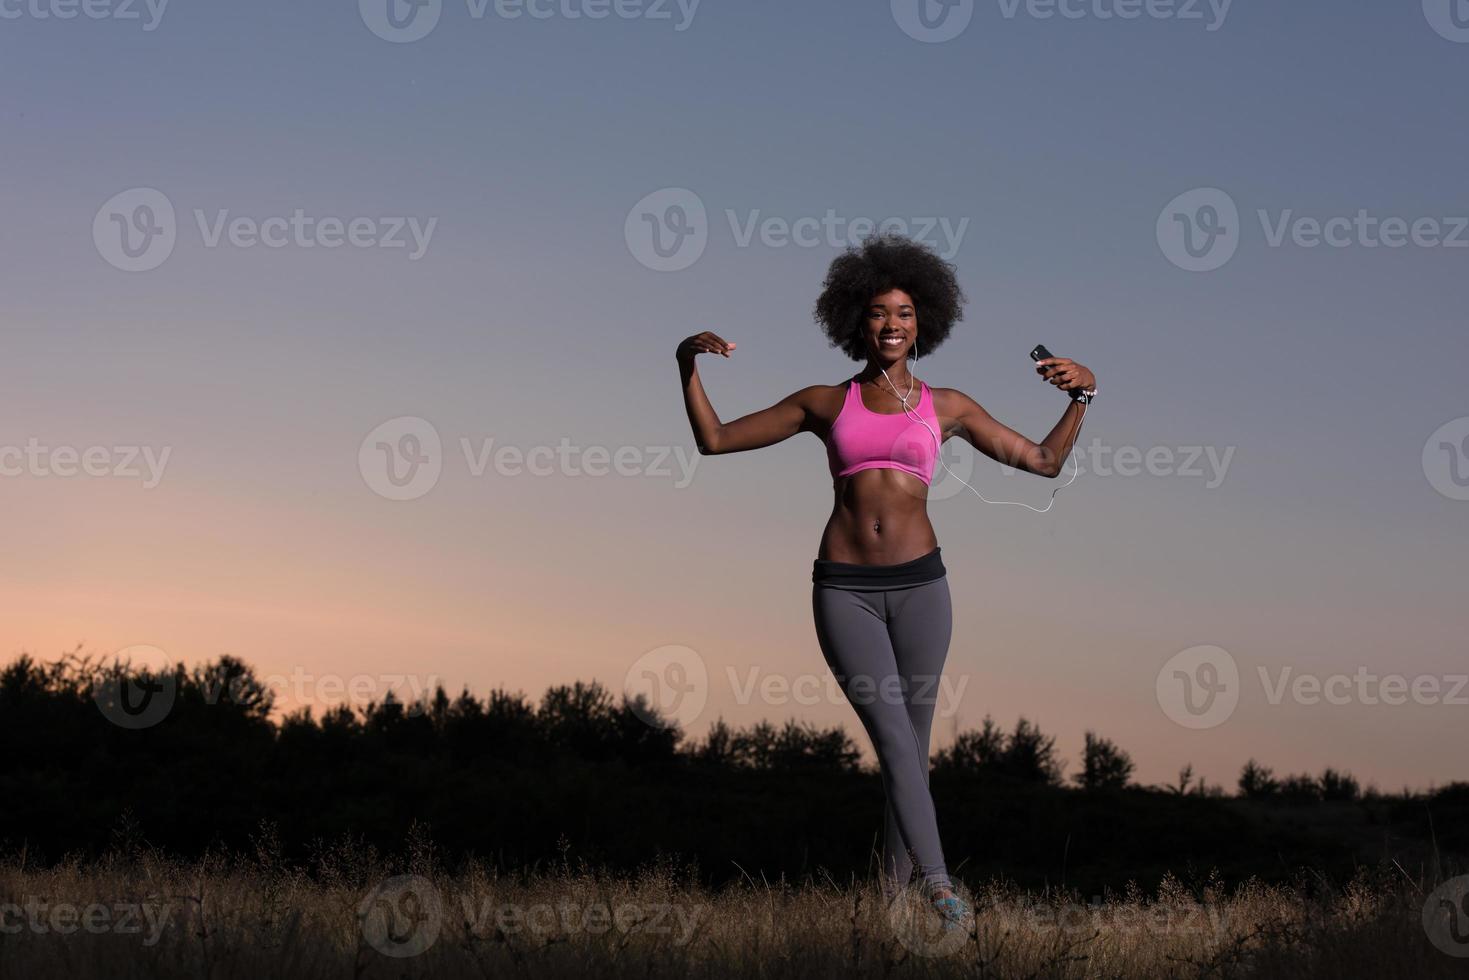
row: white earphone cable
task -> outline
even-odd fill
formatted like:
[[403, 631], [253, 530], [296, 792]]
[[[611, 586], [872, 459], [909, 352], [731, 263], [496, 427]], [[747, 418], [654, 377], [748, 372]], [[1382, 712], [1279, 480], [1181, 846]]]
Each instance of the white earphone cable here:
[[[1037, 513], [1047, 513], [1054, 504], [1056, 494], [1075, 481], [1079, 473], [1079, 463], [1075, 457], [1075, 440], [1079, 438], [1080, 433], [1088, 406], [1086, 402], [1082, 402], [1082, 414], [1078, 422], [1071, 450], [1068, 457], [1073, 464], [1073, 473], [1067, 483], [1053, 490], [1049, 501], [1045, 508], [1037, 508], [1027, 503], [1014, 501], [990, 500], [956, 474], [942, 458], [942, 441], [932, 427], [915, 411], [910, 412], [906, 395], [900, 395], [885, 370], [879, 367], [893, 391], [902, 404], [905, 415], [918, 421], [934, 437], [936, 458], [947, 472], [986, 503], [997, 504], [1007, 504], [1025, 507]], [[916, 336], [913, 349], [915, 366], [918, 358]], [[912, 389], [910, 383], [909, 396]]]

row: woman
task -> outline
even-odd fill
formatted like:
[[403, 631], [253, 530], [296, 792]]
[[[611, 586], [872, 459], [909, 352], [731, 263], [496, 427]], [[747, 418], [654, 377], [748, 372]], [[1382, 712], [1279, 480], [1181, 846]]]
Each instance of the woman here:
[[1040, 378], [1071, 395], [1071, 401], [1046, 439], [1037, 444], [991, 417], [980, 405], [958, 389], [932, 388], [914, 378], [906, 358], [937, 349], [962, 315], [963, 295], [951, 266], [918, 242], [883, 234], [841, 254], [831, 265], [814, 313], [832, 345], [865, 367], [845, 383], [804, 387], [771, 407], [723, 424], [709, 403], [694, 361], [701, 352], [730, 356], [737, 346], [708, 331], [684, 339], [676, 348], [687, 412], [700, 454], [725, 454], [765, 447], [807, 430], [824, 440], [834, 483], [834, 504], [813, 565], [813, 616], [823, 655], [874, 744], [887, 798], [881, 880], [884, 894], [892, 898], [917, 874], [935, 907], [949, 921], [969, 913], [947, 877], [928, 781], [929, 732], [952, 623], [949, 587], [925, 503], [942, 441], [957, 435], [991, 458], [1050, 479], [1062, 472], [1096, 381], [1091, 370], [1068, 358], [1050, 357], [1035, 362]]

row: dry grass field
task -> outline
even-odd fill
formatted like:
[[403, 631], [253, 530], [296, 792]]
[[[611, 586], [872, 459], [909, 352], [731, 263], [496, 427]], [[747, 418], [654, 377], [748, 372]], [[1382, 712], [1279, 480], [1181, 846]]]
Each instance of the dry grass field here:
[[875, 889], [860, 883], [743, 881], [717, 890], [706, 889], [667, 861], [632, 876], [613, 876], [569, 863], [509, 877], [472, 863], [449, 874], [439, 868], [430, 845], [390, 863], [368, 848], [338, 846], [298, 868], [263, 850], [252, 858], [213, 856], [185, 864], [143, 849], [36, 870], [13, 858], [0, 869], [0, 980], [52, 977], [168, 978], [631, 977], [643, 978], [928, 977], [1058, 978], [1317, 977], [1435, 978], [1469, 976], [1468, 876], [1419, 882], [1397, 867], [1334, 884], [1306, 874], [1294, 885], [1185, 886], [1171, 877], [1153, 894], [1029, 894], [997, 881], [965, 889], [977, 914], [966, 927], [945, 929], [919, 900], [885, 906]]

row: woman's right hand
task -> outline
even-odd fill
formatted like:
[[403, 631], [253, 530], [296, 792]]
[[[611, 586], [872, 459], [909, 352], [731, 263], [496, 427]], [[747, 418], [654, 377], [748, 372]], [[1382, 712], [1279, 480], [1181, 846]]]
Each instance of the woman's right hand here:
[[712, 332], [706, 331], [691, 336], [681, 341], [676, 350], [676, 356], [680, 363], [691, 363], [694, 357], [701, 353], [717, 353], [729, 358], [729, 352], [736, 348], [736, 344], [727, 342]]

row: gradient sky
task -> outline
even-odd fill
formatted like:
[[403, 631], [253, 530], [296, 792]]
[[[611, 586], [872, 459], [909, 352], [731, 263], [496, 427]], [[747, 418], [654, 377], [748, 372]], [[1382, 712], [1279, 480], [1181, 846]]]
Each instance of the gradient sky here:
[[[1469, 37], [1437, 5], [1235, 1], [1225, 16], [1106, 18], [1116, 0], [1088, 0], [1074, 19], [982, 2], [954, 38], [921, 43], [901, 2], [730, 2], [589, 19], [589, 0], [559, 0], [548, 18], [504, 16], [446, 0], [433, 31], [407, 44], [379, 38], [357, 4], [171, 0], [158, 21], [43, 17], [51, 0], [6, 1], [0, 15], [0, 449], [103, 447], [168, 448], [163, 478], [72, 475], [27, 462], [1, 476], [0, 632], [6, 656], [151, 645], [190, 664], [231, 652], [269, 675], [306, 675], [305, 701], [333, 701], [319, 679], [368, 677], [373, 691], [429, 683], [526, 691], [593, 677], [619, 691], [648, 650], [686, 646], [707, 673], [706, 704], [687, 727], [794, 717], [862, 732], [845, 703], [741, 696], [729, 679], [826, 677], [810, 619], [810, 566], [831, 501], [823, 446], [808, 434], [755, 454], [696, 458], [671, 353], [682, 336], [709, 328], [740, 345], [733, 359], [699, 362], [713, 405], [726, 421], [855, 370], [811, 324], [810, 309], [837, 244], [742, 240], [730, 220], [941, 218], [965, 230], [952, 257], [970, 301], [964, 321], [917, 375], [968, 392], [1004, 422], [1039, 440], [1060, 416], [1064, 399], [1035, 378], [1025, 354], [1038, 341], [1095, 369], [1101, 390], [1079, 442], [1102, 450], [1210, 447], [1227, 465], [1222, 480], [1176, 472], [1082, 473], [1047, 514], [983, 503], [952, 481], [936, 481], [932, 510], [955, 602], [948, 680], [963, 693], [934, 735], [1025, 715], [1053, 735], [1075, 773], [1084, 731], [1093, 728], [1133, 753], [1141, 782], [1169, 781], [1183, 764], [1229, 789], [1251, 755], [1282, 773], [1341, 767], [1386, 790], [1466, 779], [1465, 586], [1467, 442], [1454, 460], [1437, 443], [1469, 436], [1464, 318], [1469, 247], [1271, 244], [1259, 216], [1438, 219], [1447, 237], [1467, 214]], [[435, 219], [428, 249], [207, 246], [193, 212], [207, 216]], [[620, 447], [645, 464], [676, 451], [696, 467], [621, 475], [472, 473], [460, 440], [518, 447]], [[110, 198], [134, 188], [156, 188], [176, 210], [174, 251], [152, 271], [119, 270], [92, 229]], [[1180, 269], [1159, 244], [1165, 206], [1195, 188], [1219, 188], [1239, 208], [1232, 259], [1208, 273]], [[426, 420], [441, 439], [438, 481], [408, 501], [377, 494], [358, 450], [376, 426], [405, 416]], [[686, 188], [706, 209], [707, 247], [686, 269], [657, 272], [626, 230], [640, 200], [667, 188]], [[1202, 645], [1221, 647], [1239, 671], [1232, 712], [1204, 729], [1176, 723], [1163, 708], [1172, 657]], [[1435, 681], [1441, 695], [1392, 705], [1354, 691], [1339, 704], [1268, 692], [1283, 677], [1359, 674]], [[1043, 505], [1055, 483], [1012, 474], [950, 442], [944, 458], [989, 496]]]

